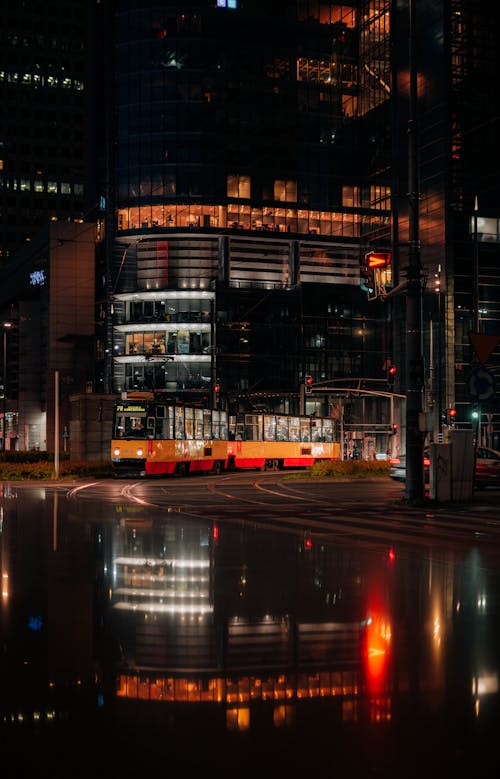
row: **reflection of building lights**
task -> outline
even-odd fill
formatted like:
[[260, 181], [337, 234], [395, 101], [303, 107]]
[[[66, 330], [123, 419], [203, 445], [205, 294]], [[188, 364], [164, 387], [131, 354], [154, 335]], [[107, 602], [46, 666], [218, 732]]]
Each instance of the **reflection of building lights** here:
[[8, 599], [9, 595], [9, 576], [7, 572], [3, 572], [2, 575], [2, 599], [4, 600]]
[[204, 614], [213, 612], [213, 606], [209, 605], [189, 605], [185, 604], [181, 605], [152, 603], [154, 604], [140, 603], [116, 602], [113, 607], [119, 610], [126, 610], [138, 612], [148, 612], [176, 614], [184, 615], [189, 614]]
[[472, 683], [472, 693], [474, 697], [490, 694], [496, 694], [499, 688], [498, 681], [498, 675], [496, 672], [492, 672], [488, 675], [484, 674], [473, 678]]

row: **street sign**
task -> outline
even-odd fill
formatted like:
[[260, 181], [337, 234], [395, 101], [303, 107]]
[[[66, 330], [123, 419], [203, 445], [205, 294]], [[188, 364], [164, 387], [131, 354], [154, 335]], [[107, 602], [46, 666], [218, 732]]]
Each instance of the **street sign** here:
[[469, 376], [467, 384], [470, 397], [476, 401], [485, 401], [491, 399], [495, 394], [495, 379], [492, 373], [483, 367], [479, 367], [474, 369]]
[[487, 362], [488, 358], [500, 341], [500, 335], [489, 335], [470, 331], [468, 334], [469, 339], [479, 362], [483, 364]]

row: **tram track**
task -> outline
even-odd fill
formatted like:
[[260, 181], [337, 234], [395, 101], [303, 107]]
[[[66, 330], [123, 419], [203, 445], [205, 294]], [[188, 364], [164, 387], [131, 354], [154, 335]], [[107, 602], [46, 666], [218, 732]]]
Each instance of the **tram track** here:
[[276, 476], [244, 478], [226, 474], [189, 484], [186, 479], [151, 481], [142, 480], [118, 484], [107, 480], [78, 485], [65, 492], [69, 500], [96, 499], [97, 495], [114, 503], [122, 501], [135, 504], [162, 514], [180, 514], [198, 519], [211, 517], [223, 521], [288, 532], [306, 532], [327, 539], [332, 535], [400, 539], [417, 543], [431, 543], [493, 545], [500, 541], [500, 518], [495, 505], [424, 506], [420, 507], [404, 505], [395, 498], [403, 493], [389, 489], [385, 493], [367, 483], [360, 483], [360, 490], [354, 496], [347, 486], [331, 480], [293, 482]]

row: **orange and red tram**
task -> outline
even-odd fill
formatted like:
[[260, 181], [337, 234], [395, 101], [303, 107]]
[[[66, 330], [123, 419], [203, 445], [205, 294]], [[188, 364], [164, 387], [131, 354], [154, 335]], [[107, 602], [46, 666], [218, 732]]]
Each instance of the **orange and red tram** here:
[[226, 470], [243, 469], [274, 469], [308, 467], [318, 461], [339, 459], [341, 445], [334, 440], [335, 428], [332, 418], [287, 415], [274, 413], [245, 413], [229, 417], [226, 411], [174, 403], [171, 398], [162, 399], [151, 393], [129, 393], [125, 397], [115, 403], [111, 447], [111, 461], [115, 475], [140, 477], [201, 472], [219, 473]]

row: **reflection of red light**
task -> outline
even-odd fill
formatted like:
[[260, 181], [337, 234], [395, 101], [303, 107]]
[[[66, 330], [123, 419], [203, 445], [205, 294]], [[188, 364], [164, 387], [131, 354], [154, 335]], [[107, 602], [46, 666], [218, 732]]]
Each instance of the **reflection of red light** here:
[[370, 693], [378, 693], [383, 690], [386, 679], [390, 654], [391, 632], [389, 623], [382, 615], [371, 617], [367, 622], [366, 635], [366, 664], [367, 686]]
[[391, 563], [393, 563], [395, 559], [395, 553], [393, 548], [391, 547], [388, 552], [388, 556], [390, 564]]
[[219, 532], [218, 527], [215, 523], [213, 526], [213, 539], [215, 542], [218, 538]]
[[312, 547], [312, 542], [310, 537], [306, 537], [305, 542], [305, 548], [307, 549], [311, 549]]

